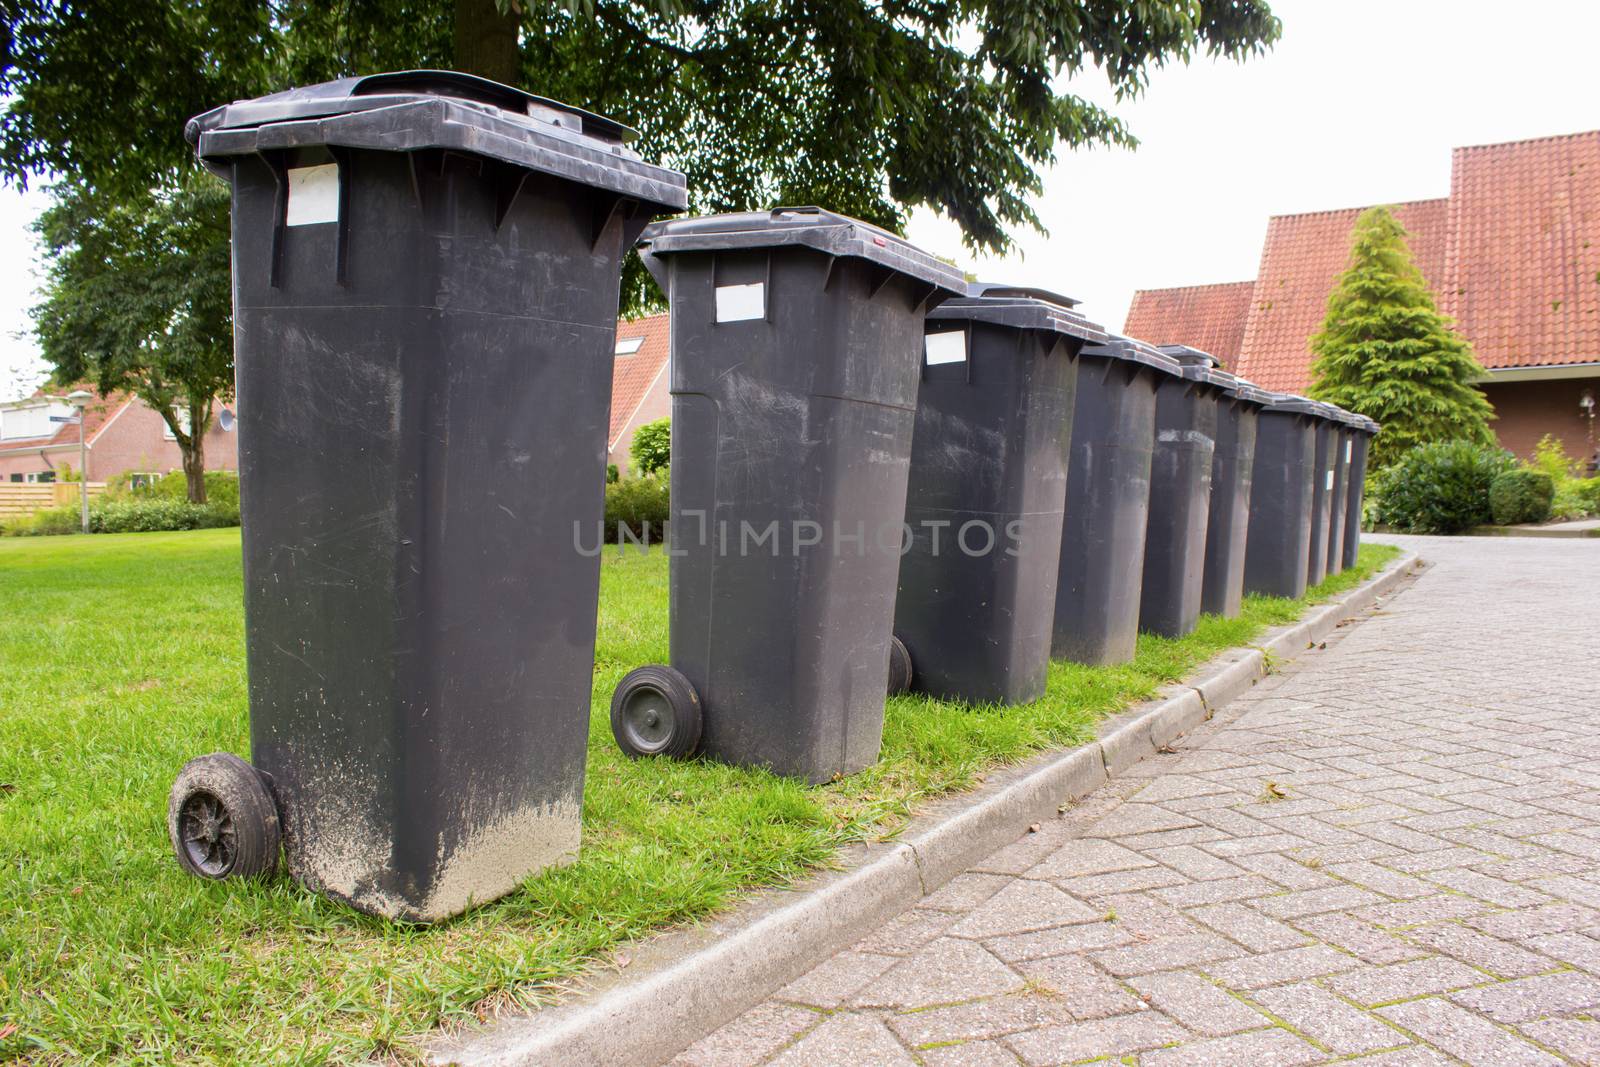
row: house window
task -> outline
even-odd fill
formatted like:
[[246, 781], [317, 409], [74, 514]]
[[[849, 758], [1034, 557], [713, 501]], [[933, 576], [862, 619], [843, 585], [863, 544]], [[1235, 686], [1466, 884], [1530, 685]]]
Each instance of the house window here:
[[54, 483], [56, 480], [56, 471], [49, 471], [28, 473], [25, 477], [25, 481], [29, 483]]
[[14, 483], [22, 483], [24, 480], [24, 475], [19, 472], [10, 474], [9, 480]]
[[134, 490], [145, 488], [151, 485], [163, 476], [158, 472], [129, 472], [128, 477], [128, 488]]
[[619, 357], [635, 355], [641, 348], [644, 340], [643, 336], [634, 338], [618, 339], [614, 354]]

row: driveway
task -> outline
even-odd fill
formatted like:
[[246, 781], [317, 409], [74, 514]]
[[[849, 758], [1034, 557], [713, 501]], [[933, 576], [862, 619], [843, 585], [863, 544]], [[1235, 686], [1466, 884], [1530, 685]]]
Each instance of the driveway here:
[[1054, 1065], [1102, 1059], [1129, 1064], [1494, 1064], [1600, 1063], [1600, 922], [1600, 540], [1393, 538], [1418, 549], [1433, 566], [1364, 622], [1344, 628], [1220, 712], [1214, 721], [985, 861], [679, 1057], [681, 1065]]

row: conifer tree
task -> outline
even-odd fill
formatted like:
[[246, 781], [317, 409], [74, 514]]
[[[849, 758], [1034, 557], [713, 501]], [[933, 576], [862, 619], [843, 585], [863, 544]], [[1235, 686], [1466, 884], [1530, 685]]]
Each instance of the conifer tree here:
[[1374, 207], [1360, 215], [1353, 232], [1349, 265], [1330, 295], [1324, 327], [1309, 342], [1315, 357], [1310, 395], [1378, 420], [1384, 428], [1374, 443], [1370, 464], [1382, 468], [1416, 445], [1435, 441], [1462, 440], [1489, 446], [1495, 442], [1487, 422], [1494, 417], [1491, 405], [1472, 382], [1484, 373], [1467, 343], [1438, 310], [1424, 278], [1412, 260], [1405, 229], [1387, 207]]

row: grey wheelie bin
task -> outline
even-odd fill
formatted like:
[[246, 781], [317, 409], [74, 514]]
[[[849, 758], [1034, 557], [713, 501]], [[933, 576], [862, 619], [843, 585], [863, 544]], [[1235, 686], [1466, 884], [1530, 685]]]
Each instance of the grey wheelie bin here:
[[1342, 564], [1347, 569], [1355, 565], [1359, 549], [1363, 518], [1365, 480], [1370, 445], [1380, 428], [1377, 422], [1364, 416], [1357, 415], [1348, 444], [1350, 457], [1346, 501], [1344, 536], [1342, 547]]
[[900, 563], [894, 630], [913, 666], [912, 689], [939, 697], [977, 703], [1025, 704], [1044, 695], [1048, 672], [1079, 349], [1088, 341], [1104, 341], [1105, 331], [1070, 309], [1076, 301], [1040, 290], [978, 284], [965, 297], [948, 301], [929, 314], [907, 493], [908, 548]]
[[1311, 523], [1308, 545], [1307, 574], [1307, 587], [1318, 585], [1328, 574], [1328, 554], [1330, 538], [1333, 492], [1336, 474], [1334, 461], [1341, 423], [1338, 417], [1338, 409], [1331, 405], [1313, 401], [1317, 409]]
[[683, 219], [651, 227], [640, 244], [645, 263], [670, 297], [672, 425], [670, 609], [671, 666], [644, 666], [625, 677], [614, 692], [610, 722], [620, 747], [631, 756], [703, 754], [819, 782], [875, 763], [880, 746], [925, 312], [967, 288], [959, 272], [884, 230], [814, 207]]
[[1343, 554], [1350, 468], [1350, 462], [1353, 457], [1353, 441], [1361, 417], [1335, 405], [1329, 405], [1337, 420], [1333, 445], [1332, 468], [1334, 476], [1329, 505], [1329, 530], [1326, 569], [1328, 575], [1338, 574], [1344, 569]]
[[1270, 393], [1223, 371], [1213, 372], [1225, 385], [1219, 402], [1205, 550], [1205, 561], [1201, 611], [1230, 618], [1239, 615], [1241, 606], [1259, 411], [1270, 399]]
[[1320, 404], [1298, 395], [1272, 393], [1258, 415], [1246, 551], [1244, 593], [1290, 598], [1301, 597], [1306, 590], [1311, 529], [1317, 430], [1320, 420]]
[[1137, 640], [1155, 432], [1156, 390], [1161, 381], [1181, 375], [1181, 365], [1146, 343], [1115, 336], [1103, 344], [1088, 344], [1080, 353], [1051, 655], [1090, 665], [1123, 663], [1133, 658]]
[[1187, 346], [1161, 346], [1160, 351], [1181, 363], [1181, 376], [1163, 379], [1157, 393], [1155, 440], [1150, 483], [1150, 500], [1142, 581], [1139, 629], [1165, 637], [1179, 638], [1193, 631], [1201, 610], [1214, 455], [1219, 403], [1226, 381], [1217, 374], [1215, 357]]
[[181, 864], [204, 877], [259, 872], [275, 865], [280, 831], [290, 873], [304, 883], [369, 913], [413, 921], [439, 920], [511, 891], [532, 872], [574, 857], [579, 841], [600, 559], [580, 552], [574, 527], [600, 523], [608, 405], [622, 257], [651, 216], [686, 205], [683, 176], [640, 160], [618, 123], [502, 85], [450, 72], [404, 72], [335, 81], [221, 107], [191, 121], [187, 132], [204, 164], [231, 182], [246, 635], [253, 768], [231, 755], [204, 756], [185, 767], [171, 795], [169, 827]]

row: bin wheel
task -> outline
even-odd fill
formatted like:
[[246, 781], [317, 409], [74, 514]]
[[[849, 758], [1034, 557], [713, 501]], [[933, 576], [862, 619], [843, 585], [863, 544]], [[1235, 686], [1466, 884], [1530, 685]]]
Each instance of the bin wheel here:
[[695, 688], [682, 673], [669, 666], [651, 665], [636, 669], [625, 676], [613, 693], [610, 718], [613, 734], [621, 750], [631, 758], [652, 757], [684, 758], [693, 754], [699, 744], [702, 731], [702, 706]]
[[169, 836], [180, 866], [193, 875], [213, 880], [267, 874], [276, 867], [282, 838], [278, 810], [260, 774], [246, 762], [230, 753], [214, 753], [190, 760], [180, 771], [169, 795], [168, 822]]
[[891, 696], [902, 694], [909, 690], [913, 679], [913, 667], [910, 653], [901, 639], [891, 635], [887, 682], [887, 693]]

